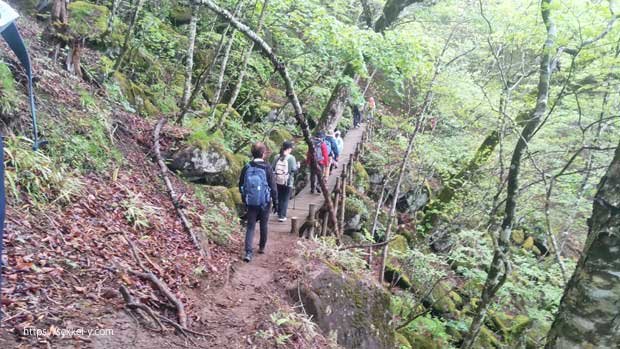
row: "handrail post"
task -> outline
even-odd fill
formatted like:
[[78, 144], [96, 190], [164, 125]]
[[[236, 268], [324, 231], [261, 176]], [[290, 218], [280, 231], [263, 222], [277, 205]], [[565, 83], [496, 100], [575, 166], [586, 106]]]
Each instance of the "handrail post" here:
[[315, 218], [316, 210], [316, 204], [309, 204], [309, 211], [307, 219], [307, 221], [309, 225], [309, 229], [308, 229], [306, 234], [306, 238], [310, 238], [314, 237], [315, 231], [316, 222]]

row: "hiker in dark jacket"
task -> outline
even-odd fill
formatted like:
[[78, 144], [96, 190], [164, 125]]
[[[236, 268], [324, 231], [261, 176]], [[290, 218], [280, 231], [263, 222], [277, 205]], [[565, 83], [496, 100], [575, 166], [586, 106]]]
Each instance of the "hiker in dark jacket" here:
[[246, 206], [247, 210], [247, 226], [245, 242], [245, 254], [244, 261], [250, 262], [253, 256], [253, 248], [252, 248], [256, 222], [260, 221], [260, 240], [258, 254], [264, 253], [267, 240], [270, 205], [272, 201], [274, 213], [278, 211], [278, 200], [276, 183], [272, 168], [264, 159], [266, 154], [266, 148], [265, 144], [261, 142], [257, 142], [252, 147], [251, 151], [253, 160], [245, 166], [242, 170], [239, 181], [239, 188], [243, 202]]
[[361, 113], [359, 108], [358, 105], [354, 105], [353, 108], [353, 127], [356, 128], [358, 127], [361, 121]]

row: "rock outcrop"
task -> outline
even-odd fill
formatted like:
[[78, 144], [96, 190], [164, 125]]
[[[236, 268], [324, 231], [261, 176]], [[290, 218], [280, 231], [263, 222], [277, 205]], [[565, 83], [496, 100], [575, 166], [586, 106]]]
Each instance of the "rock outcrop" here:
[[324, 268], [317, 276], [312, 278], [308, 285], [300, 287], [298, 296], [297, 287], [290, 292], [295, 300], [299, 300], [300, 295], [306, 311], [326, 334], [333, 334], [337, 339], [338, 344], [346, 348], [365, 349], [391, 349], [395, 347], [395, 340], [394, 331], [391, 327], [390, 296], [384, 289], [375, 284], [348, 276], [334, 268]]

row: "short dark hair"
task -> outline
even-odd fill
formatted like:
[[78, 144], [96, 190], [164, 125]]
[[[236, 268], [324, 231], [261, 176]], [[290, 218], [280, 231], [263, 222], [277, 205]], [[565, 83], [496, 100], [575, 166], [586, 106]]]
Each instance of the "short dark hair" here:
[[266, 150], [266, 145], [262, 142], [257, 142], [252, 145], [251, 152], [253, 158], [263, 158], [265, 154]]

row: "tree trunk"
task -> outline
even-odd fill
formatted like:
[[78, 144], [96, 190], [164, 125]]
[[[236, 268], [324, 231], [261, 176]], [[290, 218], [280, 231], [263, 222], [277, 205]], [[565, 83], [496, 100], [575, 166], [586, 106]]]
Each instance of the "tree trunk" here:
[[330, 129], [334, 129], [337, 125], [344, 112], [350, 93], [350, 83], [349, 79], [355, 79], [355, 73], [352, 64], [347, 64], [343, 73], [341, 80], [334, 89], [317, 125], [317, 130]]
[[106, 31], [104, 35], [106, 35], [113, 32], [114, 26], [114, 18], [115, 18], [118, 11], [119, 3], [120, 5], [121, 0], [113, 0], [112, 5], [111, 11], [108, 19]]
[[[227, 35], [231, 27], [230, 23], [225, 29], [222, 34], [215, 53], [207, 69], [203, 70], [198, 79], [196, 83], [188, 101], [181, 109], [177, 118], [176, 123], [181, 124], [185, 115], [186, 115], [193, 102], [203, 87], [208, 81], [215, 66], [215, 64], [220, 55], [225, 43]], [[241, 4], [241, 1], [238, 1], [234, 13], [233, 11], [233, 16], [237, 14]], [[195, 1], [196, 4], [200, 3], [200, 1]]]
[[551, 16], [551, 10], [550, 5], [553, 0], [542, 0], [540, 7], [543, 20], [547, 30], [546, 40], [543, 46], [543, 51], [541, 61], [536, 106], [521, 133], [512, 155], [508, 177], [507, 195], [504, 216], [500, 230], [500, 235], [495, 248], [493, 260], [490, 266], [486, 282], [473, 320], [468, 333], [461, 345], [461, 349], [470, 349], [473, 345], [486, 316], [487, 308], [495, 296], [498, 290], [502, 287], [510, 273], [511, 268], [509, 258], [510, 239], [512, 226], [515, 216], [519, 174], [522, 156], [529, 142], [546, 113], [550, 86], [550, 78], [552, 74], [552, 50], [555, 43], [556, 33], [556, 28]]
[[[389, 241], [391, 238], [391, 230], [394, 222], [398, 197], [400, 193], [400, 189], [406, 170], [409, 159], [415, 142], [415, 138], [419, 131], [420, 127], [424, 121], [427, 107], [430, 102], [429, 98], [431, 93], [430, 90], [427, 96], [427, 101], [425, 101], [425, 105], [422, 110], [416, 121], [416, 125], [414, 130], [410, 136], [408, 141], [408, 145], [401, 164], [392, 202], [391, 205], [385, 235], [385, 241]], [[379, 276], [379, 282], [383, 282], [386, 263], [389, 251], [389, 244], [385, 244], [382, 253], [382, 258]]]
[[498, 130], [493, 130], [485, 139], [476, 152], [473, 158], [457, 173], [449, 178], [439, 192], [436, 199], [424, 208], [424, 218], [421, 225], [428, 231], [437, 224], [441, 212], [452, 200], [457, 190], [461, 187], [463, 183], [471, 178], [472, 174], [478, 170], [489, 158], [499, 142], [500, 135]]
[[211, 109], [211, 119], [213, 119], [217, 110], [217, 106], [220, 100], [220, 96], [227, 66], [230, 55], [231, 49], [234, 41], [235, 31], [233, 30], [231, 34], [228, 42], [225, 48], [223, 57], [220, 65], [220, 69], [217, 82], [214, 93]]
[[[242, 86], [248, 64], [255, 45], [253, 41], [251, 41], [244, 55], [242, 64], [241, 68], [236, 84], [234, 88], [231, 96], [228, 102], [224, 112], [220, 118], [216, 126], [218, 129], [222, 127], [224, 123], [230, 112], [230, 110], [236, 101], [238, 97], [240, 90]], [[256, 31], [257, 35], [260, 35], [262, 28], [266, 11], [268, 4], [269, 0], [265, 0], [263, 4]]]
[[374, 28], [375, 32], [383, 34], [398, 18], [403, 10], [410, 5], [416, 3], [421, 3], [425, 0], [388, 0], [385, 4], [383, 9], [382, 14], [376, 22]]
[[131, 39], [132, 39], [134, 30], [137, 23], [139, 15], [143, 7], [145, 0], [138, 0], [137, 4], [131, 19], [124, 41], [123, 46], [119, 55], [116, 61], [113, 69], [111, 75], [118, 71], [126, 54], [128, 50]]
[[[295, 118], [302, 132], [305, 141], [308, 146], [311, 159], [315, 159], [315, 153], [308, 124], [295, 91], [293, 83], [289, 75], [286, 67], [274, 53], [271, 47], [260, 37], [248, 27], [234, 18], [232, 14], [216, 5], [212, 0], [197, 0], [227, 21], [257, 45], [262, 52], [271, 62], [284, 81], [286, 86], [286, 95], [290, 100], [295, 112]], [[330, 220], [334, 223], [334, 230], [337, 239], [340, 239], [340, 231], [338, 227], [335, 211], [330, 192], [327, 188], [326, 182], [321, 175], [319, 183], [324, 197], [326, 207], [328, 211]], [[317, 173], [321, 173], [317, 162], [312, 160], [312, 165]]]
[[549, 333], [546, 348], [552, 349], [595, 348], [617, 348], [620, 343], [620, 318], [619, 314], [620, 294], [620, 147], [619, 144], [609, 168], [599, 184], [597, 193], [594, 199], [592, 216], [589, 221], [589, 230], [584, 252], [568, 285], [561, 301], [558, 313]]
[[185, 70], [185, 84], [181, 104], [180, 103], [181, 108], [185, 108], [188, 105], [191, 92], [194, 60], [193, 58], [194, 54], [196, 34], [197, 29], [198, 15], [198, 5], [192, 5], [191, 10], [192, 12], [189, 27], [189, 43], [187, 51], [186, 63]]

